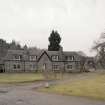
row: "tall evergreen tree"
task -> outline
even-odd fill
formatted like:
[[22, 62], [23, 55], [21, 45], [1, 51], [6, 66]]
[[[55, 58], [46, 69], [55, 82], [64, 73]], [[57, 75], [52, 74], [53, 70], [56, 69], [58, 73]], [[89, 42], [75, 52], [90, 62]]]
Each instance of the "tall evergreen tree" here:
[[60, 47], [61, 38], [58, 32], [53, 30], [50, 35], [49, 40], [50, 44], [48, 46], [48, 51], [59, 51], [61, 46]]

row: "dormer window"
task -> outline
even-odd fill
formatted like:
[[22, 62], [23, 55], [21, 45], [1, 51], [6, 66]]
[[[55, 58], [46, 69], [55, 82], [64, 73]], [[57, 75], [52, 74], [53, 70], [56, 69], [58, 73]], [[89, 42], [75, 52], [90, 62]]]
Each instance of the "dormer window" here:
[[36, 61], [37, 60], [37, 56], [35, 55], [30, 55], [30, 61]]
[[53, 61], [58, 61], [59, 60], [59, 56], [57, 55], [53, 55], [52, 58]]
[[21, 60], [22, 59], [22, 55], [14, 55], [14, 60]]
[[66, 60], [69, 61], [73, 61], [74, 60], [74, 56], [66, 56]]

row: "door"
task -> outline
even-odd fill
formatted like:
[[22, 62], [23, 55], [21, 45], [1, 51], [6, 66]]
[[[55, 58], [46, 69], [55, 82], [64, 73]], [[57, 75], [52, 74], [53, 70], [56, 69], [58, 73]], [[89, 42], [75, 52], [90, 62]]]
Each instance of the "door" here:
[[44, 62], [43, 67], [43, 71], [46, 71], [46, 64]]
[[0, 64], [0, 73], [3, 73], [4, 71], [4, 65], [2, 64]]

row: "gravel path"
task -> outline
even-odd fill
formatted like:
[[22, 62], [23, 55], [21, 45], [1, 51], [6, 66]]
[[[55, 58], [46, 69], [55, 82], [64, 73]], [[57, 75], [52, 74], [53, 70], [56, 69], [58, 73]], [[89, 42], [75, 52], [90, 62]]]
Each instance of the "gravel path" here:
[[0, 105], [105, 105], [105, 101], [100, 101], [92, 100], [85, 98], [81, 97], [65, 96], [52, 94], [42, 93], [36, 92], [32, 90], [33, 88], [41, 86], [44, 83], [40, 82], [38, 83], [29, 83], [22, 85], [21, 84], [15, 85], [1, 85], [0, 88]]

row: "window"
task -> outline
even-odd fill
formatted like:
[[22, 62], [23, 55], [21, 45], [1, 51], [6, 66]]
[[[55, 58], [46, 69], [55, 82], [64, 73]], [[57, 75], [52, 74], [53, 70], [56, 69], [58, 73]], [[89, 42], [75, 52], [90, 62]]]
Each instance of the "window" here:
[[67, 69], [69, 70], [72, 69], [72, 65], [67, 65]]
[[67, 56], [65, 57], [67, 61], [73, 61], [74, 60], [74, 56]]
[[36, 65], [34, 64], [30, 64], [30, 68], [32, 69], [35, 69], [36, 67]]
[[53, 65], [53, 70], [59, 70], [59, 65]]
[[30, 68], [35, 68], [37, 66], [34, 64], [30, 64]]
[[13, 68], [16, 69], [16, 65], [13, 65]]
[[22, 59], [22, 55], [14, 55], [14, 60], [21, 60]]
[[20, 69], [21, 68], [20, 64], [14, 64], [13, 67], [15, 69]]
[[37, 56], [33, 55], [30, 56], [30, 61], [36, 61], [37, 60]]
[[17, 68], [20, 69], [20, 65], [18, 63]]
[[59, 57], [58, 55], [53, 55], [52, 58], [53, 61], [58, 61]]

